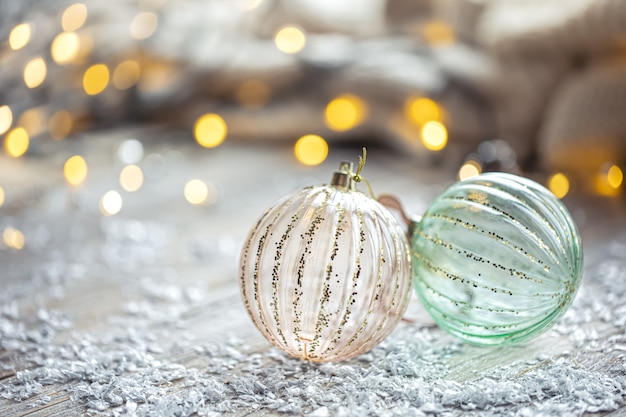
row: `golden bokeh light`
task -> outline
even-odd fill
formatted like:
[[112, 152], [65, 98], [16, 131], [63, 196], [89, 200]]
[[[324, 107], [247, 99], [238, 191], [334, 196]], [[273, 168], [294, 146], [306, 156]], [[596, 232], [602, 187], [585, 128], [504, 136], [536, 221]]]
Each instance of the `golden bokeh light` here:
[[51, 45], [51, 56], [56, 63], [61, 65], [69, 63], [75, 60], [78, 55], [80, 48], [80, 40], [78, 35], [74, 32], [62, 32], [55, 37]]
[[72, 129], [73, 124], [73, 120], [71, 114], [66, 110], [60, 110], [53, 114], [50, 118], [48, 125], [48, 130], [53, 139], [58, 140], [62, 139], [68, 136]]
[[5, 149], [8, 155], [12, 157], [17, 158], [25, 154], [28, 149], [30, 140], [29, 136], [26, 130], [21, 127], [19, 127], [12, 130], [6, 135], [5, 140]]
[[158, 17], [155, 13], [151, 12], [141, 12], [134, 17], [131, 22], [130, 27], [130, 35], [133, 39], [138, 40], [143, 40], [148, 38], [153, 35], [157, 28], [158, 24]]
[[3, 188], [3, 187], [0, 186], [0, 206], [1, 208], [5, 201], [5, 192]]
[[9, 35], [9, 44], [10, 48], [14, 50], [18, 50], [26, 46], [30, 40], [32, 33], [30, 24], [26, 23], [21, 23], [23, 24], [19, 24], [12, 29]]
[[615, 165], [611, 165], [607, 173], [607, 182], [610, 187], [617, 189], [622, 185], [623, 181], [623, 172], [619, 166]]
[[11, 126], [13, 122], [13, 115], [10, 107], [6, 105], [2, 105], [0, 108], [0, 135], [5, 133]]
[[313, 166], [321, 164], [326, 158], [328, 154], [328, 144], [323, 138], [317, 135], [310, 134], [302, 137], [297, 141], [294, 147], [294, 152], [298, 161], [306, 165]]
[[337, 97], [327, 104], [325, 111], [325, 122], [328, 127], [335, 131], [345, 131], [354, 128], [364, 120], [367, 115], [367, 104], [359, 97], [354, 95], [346, 94]]
[[28, 62], [24, 68], [23, 74], [23, 78], [25, 83], [27, 87], [31, 88], [35, 88], [41, 85], [46, 78], [47, 70], [46, 64], [43, 58], [37, 57]]
[[64, 165], [64, 176], [69, 185], [76, 186], [81, 185], [85, 180], [87, 176], [88, 170], [87, 164], [85, 160], [82, 156], [78, 155], [74, 155], [67, 160]]
[[184, 191], [184, 196], [187, 202], [193, 205], [201, 205], [206, 204], [209, 197], [209, 189], [206, 183], [199, 179], [192, 179], [185, 184]]
[[264, 81], [252, 79], [253, 80], [247, 80], [239, 85], [235, 93], [235, 97], [237, 101], [242, 107], [251, 108], [259, 108], [264, 106], [269, 100], [271, 93], [269, 85]]
[[445, 148], [447, 142], [448, 136], [447, 131], [445, 127], [441, 122], [435, 121], [430, 121], [425, 123], [421, 129], [421, 137], [423, 145], [430, 151], [439, 151]]
[[45, 128], [46, 122], [46, 118], [45, 111], [44, 107], [34, 107], [23, 112], [20, 116], [18, 120], [18, 126], [23, 127], [31, 138], [41, 133]]
[[120, 193], [114, 190], [110, 190], [105, 193], [100, 200], [100, 210], [103, 215], [108, 216], [112, 216], [120, 212], [123, 205], [123, 201]]
[[220, 145], [224, 140], [227, 134], [227, 126], [223, 118], [216, 114], [205, 114], [196, 121], [194, 129], [194, 133], [196, 140], [201, 146], [211, 148]]
[[144, 180], [144, 176], [142, 171], [140, 167], [136, 165], [127, 165], [121, 170], [119, 178], [120, 183], [123, 189], [128, 192], [134, 192], [140, 189], [142, 185]]
[[306, 46], [306, 36], [303, 30], [295, 26], [285, 26], [277, 31], [274, 37], [274, 41], [277, 48], [284, 53], [293, 54], [300, 52]]
[[96, 95], [100, 93], [105, 90], [109, 82], [109, 72], [108, 67], [104, 64], [96, 64], [89, 67], [85, 72], [83, 78], [83, 87], [87, 95]]
[[619, 166], [612, 164], [607, 164], [595, 175], [593, 184], [595, 193], [604, 196], [616, 196], [620, 194], [623, 181], [623, 172]]
[[3, 240], [6, 246], [17, 250], [21, 250], [25, 244], [25, 239], [23, 234], [21, 231], [11, 227], [7, 227], [3, 232]]
[[85, 24], [87, 17], [87, 5], [80, 3], [75, 3], [66, 8], [62, 15], [61, 23], [64, 31], [69, 32], [75, 31], [81, 28]]
[[455, 42], [455, 34], [453, 28], [449, 24], [439, 21], [433, 20], [425, 23], [422, 28], [421, 34], [426, 43], [430, 45], [437, 46], [449, 45]]
[[549, 177], [547, 185], [549, 190], [558, 198], [561, 199], [568, 194], [570, 188], [570, 184], [568, 178], [564, 174], [560, 173], [556, 173]]
[[120, 90], [125, 90], [130, 88], [136, 84], [140, 78], [141, 72], [140, 66], [138, 62], [134, 60], [128, 60], [122, 62], [118, 64], [113, 73], [112, 82], [115, 87]]
[[459, 170], [458, 175], [459, 180], [462, 181], [480, 175], [482, 171], [482, 167], [479, 162], [470, 159], [463, 164]]
[[430, 121], [444, 122], [444, 112], [440, 105], [432, 99], [424, 97], [411, 97], [405, 101], [405, 116], [409, 121], [418, 126], [422, 126]]

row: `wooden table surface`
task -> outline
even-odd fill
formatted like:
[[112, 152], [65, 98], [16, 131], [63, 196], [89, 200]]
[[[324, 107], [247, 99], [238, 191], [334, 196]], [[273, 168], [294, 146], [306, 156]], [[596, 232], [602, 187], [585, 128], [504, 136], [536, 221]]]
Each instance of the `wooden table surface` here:
[[[34, 155], [16, 161], [0, 156], [0, 184], [6, 192], [6, 202], [0, 209], [0, 231], [11, 227], [24, 233], [25, 246], [20, 251], [0, 244], [0, 416], [106, 415], [275, 415], [284, 413], [317, 415], [626, 415], [626, 226], [623, 199], [571, 195], [565, 199], [583, 235], [585, 263], [584, 281], [573, 306], [554, 329], [521, 347], [481, 348], [461, 344], [439, 330], [414, 298], [405, 320], [383, 344], [366, 355], [344, 363], [315, 365], [288, 358], [265, 341], [250, 321], [241, 303], [237, 283], [237, 261], [244, 236], [264, 209], [286, 193], [300, 186], [327, 182], [341, 159], [357, 160], [359, 147], [333, 147], [326, 163], [310, 169], [295, 162], [290, 146], [228, 143], [216, 149], [200, 149], [183, 135], [127, 128], [93, 133], [79, 140], [43, 146]], [[364, 172], [376, 192], [398, 194], [409, 212], [418, 213], [455, 178], [449, 170], [430, 167], [383, 148], [372, 148]], [[99, 211], [99, 199], [108, 189], [120, 189], [117, 176], [122, 165], [116, 158], [117, 145], [133, 136], [143, 141], [145, 184], [136, 193], [121, 192], [124, 204], [119, 214], [105, 218]], [[215, 204], [192, 207], [182, 196], [185, 183], [194, 177], [212, 183], [217, 191]], [[62, 166], [66, 158], [78, 152], [85, 157], [90, 171], [85, 185], [73, 189], [63, 182]]]

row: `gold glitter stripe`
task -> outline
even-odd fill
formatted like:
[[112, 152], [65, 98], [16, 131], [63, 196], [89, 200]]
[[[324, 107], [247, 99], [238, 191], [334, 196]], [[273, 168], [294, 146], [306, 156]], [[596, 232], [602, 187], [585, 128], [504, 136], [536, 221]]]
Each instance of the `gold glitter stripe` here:
[[256, 304], [259, 320], [264, 329], [266, 335], [273, 341], [275, 341], [271, 331], [266, 323], [266, 319], [259, 294], [259, 268], [266, 242], [268, 237], [271, 233], [271, 231], [277, 221], [284, 213], [289, 206], [299, 197], [299, 193], [295, 195], [283, 204], [279, 204], [273, 207], [279, 207], [272, 221], [266, 227], [264, 234], [259, 239], [255, 261], [253, 279], [254, 277], [254, 299], [256, 300]]
[[[540, 248], [547, 252], [554, 262], [558, 264], [561, 263], [550, 246], [546, 244], [546, 242], [528, 227], [524, 225], [513, 216], [494, 205], [485, 203], [485, 202], [477, 200], [469, 200], [473, 204], [485, 207], [494, 211], [502, 215], [514, 224], [523, 229], [538, 244]], [[467, 196], [461, 196], [457, 197], [453, 196], [449, 196], [442, 199], [443, 200], [461, 201], [468, 202]]]
[[[330, 192], [326, 189], [322, 189], [320, 193], [323, 193], [325, 198], [315, 210], [313, 218], [310, 222], [309, 229], [302, 235], [302, 239], [307, 239], [305, 246], [298, 262], [296, 287], [294, 291], [293, 309], [295, 314], [292, 322], [294, 335], [296, 335], [296, 340], [298, 344], [298, 350], [305, 353], [305, 357], [312, 358], [308, 352], [307, 345], [311, 340], [300, 336], [301, 331], [302, 317], [303, 312], [301, 308], [299, 310], [301, 297], [305, 294], [302, 290], [304, 276], [304, 272], [306, 265], [306, 258], [307, 254], [311, 254], [311, 247], [315, 238], [316, 233], [319, 229], [320, 224], [324, 221], [324, 216], [330, 197]], [[310, 197], [316, 199], [319, 193]], [[276, 315], [278, 311], [277, 306], [275, 306]]]
[[242, 251], [242, 259], [240, 271], [240, 284], [241, 292], [245, 307], [249, 314], [251, 315], [250, 303], [246, 289], [246, 272], [248, 268], [249, 254], [253, 239], [261, 223], [269, 216], [270, 210], [266, 210], [257, 222], [250, 232], [247, 237], [246, 242]]
[[272, 301], [271, 305], [273, 306], [272, 316], [274, 320], [276, 329], [285, 346], [289, 346], [281, 326], [281, 320], [279, 312], [279, 306], [278, 290], [280, 278], [279, 272], [281, 265], [281, 260], [283, 253], [283, 249], [285, 244], [290, 237], [290, 234], [298, 220], [300, 220], [300, 215], [304, 208], [309, 205], [309, 200], [315, 197], [317, 193], [313, 194], [309, 193], [299, 206], [296, 211], [292, 216], [286, 228], [276, 246], [276, 250], [274, 258], [274, 263], [272, 269]]
[[[355, 271], [352, 278], [352, 292], [344, 303], [344, 313], [338, 328], [334, 337], [331, 341], [328, 347], [321, 355], [325, 354], [337, 345], [342, 336], [343, 328], [349, 319], [351, 312], [350, 308], [356, 301], [356, 296], [357, 294], [355, 290], [362, 271], [361, 268], [361, 255], [364, 249], [365, 237], [363, 222], [363, 214], [361, 210], [357, 208], [355, 213], [359, 222], [359, 245], [357, 250], [357, 254], [355, 262]], [[341, 306], [337, 311], [338, 314], [341, 309]]]
[[475, 225], [457, 218], [440, 214], [425, 214], [422, 220], [428, 218], [440, 220], [456, 225], [459, 225], [471, 231], [476, 231], [497, 241], [504, 245], [512, 248], [520, 254], [526, 257], [531, 261], [541, 266], [545, 271], [549, 272], [551, 268], [540, 259], [536, 258], [522, 247], [516, 245], [498, 234], [479, 227]]
[[[395, 268], [396, 272], [395, 277], [395, 283], [393, 292], [391, 298], [392, 301], [390, 307], [391, 308], [395, 307], [397, 302], [397, 296], [400, 289], [400, 281], [402, 277], [403, 270], [402, 265], [402, 258], [410, 254], [408, 254], [406, 249], [409, 245], [402, 245], [400, 241], [402, 237], [395, 233], [391, 232], [395, 255]], [[359, 350], [362, 351], [366, 348], [368, 343], [376, 337], [385, 326], [390, 317], [394, 317], [390, 314], [386, 314], [384, 318], [378, 326], [373, 334], [363, 343], [363, 348]], [[394, 218], [386, 212], [383, 211], [382, 215], [387, 223], [395, 222]], [[398, 301], [401, 303], [408, 302], [408, 292], [405, 296]], [[400, 315], [404, 312], [402, 306], [400, 306]], [[390, 257], [393, 253], [389, 253]]]
[[[423, 263], [426, 267], [434, 272], [438, 272], [452, 280], [457, 280], [463, 284], [469, 284], [477, 288], [482, 288], [497, 293], [512, 295], [512, 291], [504, 289], [486, 286], [470, 278], [465, 278], [447, 271], [440, 267], [433, 265], [417, 251], [413, 251], [413, 255]], [[472, 258], [477, 262], [486, 263], [504, 271], [509, 271], [510, 275], [521, 279], [525, 279], [540, 283], [541, 281], [527, 276], [523, 272], [515, 270], [514, 268], [507, 268], [499, 264], [496, 264], [482, 257]], [[470, 252], [459, 249], [455, 249], [450, 245], [449, 249], [453, 250], [468, 257], [477, 256]], [[435, 243], [439, 240], [423, 233], [420, 229], [418, 232], [425, 239]], [[553, 295], [537, 293], [533, 296], [547, 297], [551, 297]], [[477, 276], [481, 276], [480, 272]]]
[[[527, 203], [529, 202], [520, 199], [519, 196], [508, 191], [508, 183], [512, 182], [524, 188], [534, 194], [545, 203], [544, 207], [551, 209], [552, 203], [553, 202], [544, 200], [541, 191], [531, 188], [523, 182], [518, 181], [514, 179], [507, 179], [501, 178], [496, 182], [500, 185], [507, 188], [507, 189], [496, 187], [497, 190], [507, 194], [522, 205], [526, 207], [538, 217], [542, 222], [552, 233], [557, 240], [561, 248], [564, 249], [564, 247], [558, 232], [553, 228], [551, 223], [540, 213]], [[550, 211], [554, 214], [554, 210]]]
[[514, 268], [508, 268], [504, 265], [493, 262], [485, 257], [478, 255], [473, 252], [445, 242], [440, 239], [427, 234], [420, 229], [416, 231], [425, 239], [453, 251], [457, 254], [476, 262], [483, 263], [490, 265], [505, 272], [509, 272], [511, 276], [541, 284], [543, 280], [529, 276], [525, 273]]
[[[449, 301], [456, 306], [462, 305], [465, 308], [491, 312], [492, 313], [513, 313], [517, 315], [522, 311], [518, 309], [497, 308], [485, 307], [474, 304], [464, 301], [454, 299], [443, 293], [437, 290], [432, 286], [427, 283], [424, 279], [419, 279], [422, 285], [423, 285], [433, 294], [437, 296], [445, 299]], [[543, 308], [535, 308], [526, 310], [524, 311], [546, 310]], [[541, 307], [549, 306], [552, 304], [545, 303], [547, 304], [541, 305]], [[430, 269], [426, 264], [423, 265]], [[441, 273], [437, 275], [442, 276]], [[437, 273], [438, 271], [432, 271]]]
[[[361, 324], [358, 329], [348, 342], [348, 344], [334, 354], [336, 355], [340, 355], [353, 344], [364, 331], [374, 310], [373, 305], [379, 298], [382, 292], [382, 279], [385, 261], [385, 243], [383, 239], [378, 249], [378, 264], [377, 277], [375, 283], [376, 290], [372, 293], [366, 314], [363, 319]], [[374, 337], [383, 326], [388, 316], [386, 316], [381, 324], [372, 335], [361, 344], [362, 349], [363, 348], [367, 347], [367, 343]], [[377, 215], [372, 216], [378, 236], [382, 237], [383, 235]]]
[[[316, 329], [314, 337], [310, 346], [313, 353], [320, 346], [320, 342], [324, 329], [328, 327], [328, 323], [331, 315], [324, 312], [324, 308], [330, 299], [331, 296], [330, 285], [334, 268], [333, 264], [339, 250], [338, 242], [340, 237], [345, 230], [343, 224], [345, 220], [345, 211], [340, 202], [337, 205], [337, 219], [334, 223], [334, 227], [335, 231], [333, 235], [333, 239], [331, 245], [330, 259], [327, 265], [325, 273], [325, 279], [320, 300], [320, 306], [315, 328]], [[338, 275], [336, 272], [335, 274], [336, 278]], [[316, 357], [314, 354], [310, 357]]]

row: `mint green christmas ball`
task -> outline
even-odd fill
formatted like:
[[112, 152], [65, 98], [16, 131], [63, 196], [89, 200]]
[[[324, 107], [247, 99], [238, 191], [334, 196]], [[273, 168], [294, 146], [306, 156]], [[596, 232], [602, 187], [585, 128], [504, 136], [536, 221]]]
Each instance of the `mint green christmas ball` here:
[[583, 256], [580, 236], [571, 216], [563, 204], [546, 188], [528, 179], [504, 173], [488, 173], [454, 184], [434, 200], [421, 219], [412, 224], [412, 245], [414, 286], [423, 305], [438, 325], [451, 334], [469, 343], [479, 345], [502, 345], [526, 341], [549, 329], [563, 314], [572, 302], [581, 282]]

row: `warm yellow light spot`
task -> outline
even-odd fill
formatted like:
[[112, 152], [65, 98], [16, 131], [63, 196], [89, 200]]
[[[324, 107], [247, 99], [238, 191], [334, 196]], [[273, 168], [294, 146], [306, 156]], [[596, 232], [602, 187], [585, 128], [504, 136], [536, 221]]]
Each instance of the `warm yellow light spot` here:
[[304, 47], [306, 43], [306, 36], [303, 30], [294, 26], [285, 26], [276, 32], [274, 39], [276, 47], [282, 52], [290, 54], [294, 54], [301, 51]]
[[423, 145], [429, 150], [433, 151], [437, 151], [441, 150], [446, 147], [447, 141], [447, 131], [444, 125], [437, 121], [428, 121], [421, 129], [421, 136]]
[[89, 95], [96, 95], [102, 92], [107, 86], [109, 82], [109, 71], [106, 65], [102, 64], [95, 64], [88, 68], [85, 72], [83, 78], [83, 85], [85, 92]]
[[431, 99], [424, 97], [410, 97], [405, 103], [405, 115], [408, 120], [420, 127], [430, 121], [444, 122], [443, 111], [440, 105]]
[[110, 190], [104, 194], [100, 200], [100, 210], [103, 215], [107, 216], [111, 216], [117, 214], [121, 210], [123, 203], [122, 197], [118, 192], [114, 190]]
[[451, 26], [443, 22], [439, 21], [428, 21], [422, 28], [422, 36], [426, 42], [430, 45], [447, 45], [452, 44], [455, 40], [455, 35], [453, 30]]
[[3, 187], [0, 186], [0, 207], [4, 204], [5, 198], [5, 192], [3, 188]]
[[114, 86], [118, 89], [125, 90], [131, 87], [137, 83], [140, 77], [141, 72], [139, 62], [132, 60], [128, 60], [122, 62], [118, 64], [113, 73], [112, 81]]
[[459, 170], [458, 174], [459, 180], [463, 181], [463, 180], [471, 178], [480, 175], [482, 171], [481, 164], [474, 160], [468, 160], [463, 164]]
[[198, 205], [205, 204], [209, 196], [209, 191], [208, 187], [202, 180], [196, 179], [192, 179], [185, 184], [184, 190], [184, 194], [185, 198], [190, 204], [194, 205]]
[[568, 178], [564, 174], [560, 173], [554, 173], [548, 180], [548, 188], [556, 197], [560, 199], [564, 197], [568, 194], [570, 186]]
[[269, 100], [271, 92], [270, 88], [267, 83], [260, 80], [256, 80], [248, 80], [239, 85], [236, 91], [235, 96], [236, 100], [241, 106], [249, 108], [258, 108], [264, 106]]
[[17, 250], [21, 250], [24, 246], [25, 240], [23, 233], [20, 231], [11, 227], [7, 227], [3, 232], [3, 240], [6, 246]]
[[27, 87], [31, 88], [35, 88], [42, 84], [46, 77], [47, 69], [45, 61], [40, 57], [35, 58], [28, 62], [24, 68], [23, 75], [24, 81]]
[[87, 16], [87, 8], [85, 4], [79, 3], [75, 3], [66, 8], [63, 13], [61, 22], [63, 30], [68, 32], [75, 31], [82, 27], [85, 24]]
[[623, 171], [616, 165], [610, 165], [606, 164], [601, 171], [594, 176], [594, 190], [597, 194], [605, 196], [615, 196], [620, 194], [623, 181]]
[[325, 121], [327, 126], [331, 129], [337, 131], [345, 131], [353, 128], [361, 123], [367, 115], [367, 104], [358, 96], [346, 94], [337, 97], [328, 104], [325, 111]]
[[18, 125], [24, 128], [30, 137], [36, 136], [44, 130], [46, 122], [45, 117], [44, 109], [41, 107], [35, 107], [25, 111], [20, 117], [18, 121]]
[[143, 40], [148, 38], [153, 35], [157, 28], [158, 24], [158, 17], [155, 13], [151, 12], [143, 12], [136, 15], [132, 20], [130, 26], [130, 34], [133, 39], [138, 40]]
[[123, 189], [128, 192], [134, 192], [138, 190], [142, 186], [144, 179], [143, 173], [140, 167], [136, 165], [129, 165], [124, 167], [120, 173], [119, 181]]
[[88, 169], [87, 164], [83, 157], [76, 155], [71, 157], [65, 162], [64, 167], [64, 176], [66, 180], [70, 185], [77, 186], [83, 183], [87, 177]]
[[14, 27], [11, 31], [9, 35], [9, 46], [14, 50], [18, 50], [26, 46], [30, 40], [32, 32], [30, 24], [26, 23], [22, 23]]
[[1, 106], [0, 107], [0, 135], [6, 132], [11, 126], [13, 121], [13, 117], [12, 112], [9, 106], [5, 105]]
[[224, 120], [218, 114], [205, 114], [196, 121], [194, 129], [194, 134], [197, 142], [202, 146], [211, 148], [220, 145], [224, 140], [227, 134], [227, 126]]
[[613, 165], [608, 169], [607, 176], [607, 181], [609, 186], [613, 188], [618, 189], [622, 185], [623, 179], [623, 173], [621, 169], [617, 165]]
[[65, 110], [61, 110], [52, 115], [48, 123], [48, 128], [49, 132], [53, 139], [58, 140], [62, 139], [68, 136], [72, 129], [73, 122], [71, 114]]
[[74, 32], [62, 32], [55, 37], [51, 45], [51, 54], [54, 61], [58, 64], [66, 64], [72, 62], [78, 55], [80, 48], [80, 40], [78, 35]]
[[297, 141], [294, 147], [294, 153], [299, 162], [304, 163], [302, 164], [313, 166], [322, 163], [326, 158], [328, 154], [328, 144], [321, 136], [309, 134], [302, 137]]
[[8, 155], [15, 158], [22, 156], [27, 150], [29, 146], [30, 139], [28, 133], [23, 127], [19, 127], [12, 130], [6, 135], [5, 140], [5, 149]]

